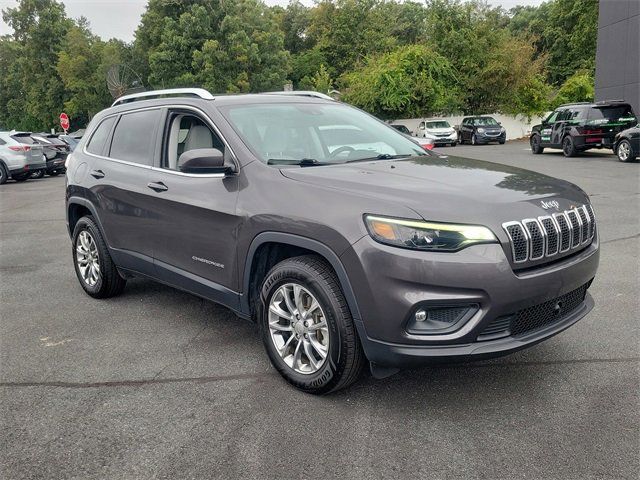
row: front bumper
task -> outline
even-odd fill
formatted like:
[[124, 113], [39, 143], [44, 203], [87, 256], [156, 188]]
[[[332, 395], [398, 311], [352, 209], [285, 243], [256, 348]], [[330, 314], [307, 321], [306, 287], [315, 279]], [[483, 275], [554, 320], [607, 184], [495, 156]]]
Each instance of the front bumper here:
[[431, 138], [435, 146], [436, 145], [445, 145], [450, 144], [457, 143], [458, 139], [457, 138], [457, 134], [454, 134], [448, 137], [435, 137]]
[[[537, 343], [565, 329], [586, 315], [594, 305], [588, 293], [578, 306], [556, 321], [521, 335], [504, 337], [493, 340], [487, 337], [477, 338], [493, 321], [557, 298], [589, 283], [595, 276], [599, 259], [599, 249], [597, 239], [584, 250], [562, 260], [521, 273], [514, 272], [500, 245], [494, 244], [472, 246], [456, 253], [419, 252], [381, 245], [367, 236], [355, 243], [341, 258], [350, 278], [361, 318], [354, 319], [368, 360], [380, 365], [399, 367], [444, 360], [449, 361], [484, 358], [506, 354]], [[418, 306], [424, 307], [477, 305], [477, 312], [453, 331], [424, 334], [409, 333], [406, 326]]]
[[507, 141], [506, 140], [506, 132], [504, 132], [497, 136], [478, 133], [476, 133], [476, 139], [478, 143], [502, 142], [503, 142]]

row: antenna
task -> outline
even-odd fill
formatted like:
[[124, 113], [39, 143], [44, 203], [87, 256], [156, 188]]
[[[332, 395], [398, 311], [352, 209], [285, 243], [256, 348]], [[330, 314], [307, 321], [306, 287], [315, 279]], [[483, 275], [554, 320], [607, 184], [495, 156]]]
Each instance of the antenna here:
[[114, 99], [119, 98], [126, 94], [141, 92], [145, 90], [144, 86], [140, 77], [132, 68], [125, 64], [114, 64], [109, 67], [106, 76], [106, 80], [108, 89]]

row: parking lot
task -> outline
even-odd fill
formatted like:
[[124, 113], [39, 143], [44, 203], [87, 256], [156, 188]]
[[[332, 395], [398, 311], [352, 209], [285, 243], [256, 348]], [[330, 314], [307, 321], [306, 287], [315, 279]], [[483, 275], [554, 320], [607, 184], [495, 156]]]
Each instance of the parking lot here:
[[65, 223], [63, 176], [0, 186], [0, 428], [3, 442], [0, 477], [5, 478], [335, 478], [524, 478], [539, 479], [636, 478], [640, 467], [640, 303], [639, 299], [640, 164], [622, 164], [610, 153], [591, 153], [568, 159], [559, 152], [533, 156], [524, 141], [502, 145], [438, 148], [441, 153], [479, 158], [527, 168], [577, 183], [591, 196], [598, 220], [602, 251], [599, 273], [590, 290], [597, 304], [593, 312], [570, 329], [532, 348], [498, 360], [404, 371], [382, 381], [367, 375], [350, 389], [325, 397], [313, 397], [292, 389], [271, 367], [253, 326], [220, 306], [143, 279], [130, 281], [123, 296], [100, 302], [85, 295], [75, 277]]

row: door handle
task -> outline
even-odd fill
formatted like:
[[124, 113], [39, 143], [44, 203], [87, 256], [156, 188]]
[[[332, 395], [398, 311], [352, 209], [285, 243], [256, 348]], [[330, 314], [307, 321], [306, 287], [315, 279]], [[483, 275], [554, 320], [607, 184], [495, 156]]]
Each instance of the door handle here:
[[103, 171], [99, 170], [94, 170], [90, 172], [90, 175], [97, 179], [100, 179], [105, 177], [105, 175]]
[[168, 188], [164, 183], [160, 182], [152, 182], [147, 185], [147, 187], [157, 192], [161, 192], [169, 190], [168, 189]]

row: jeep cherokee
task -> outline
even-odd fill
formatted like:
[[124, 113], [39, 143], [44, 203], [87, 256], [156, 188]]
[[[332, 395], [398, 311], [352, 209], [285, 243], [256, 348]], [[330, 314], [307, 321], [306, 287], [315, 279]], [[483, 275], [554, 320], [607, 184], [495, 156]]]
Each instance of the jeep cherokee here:
[[533, 345], [569, 327], [592, 310], [593, 302], [587, 291], [596, 273], [599, 251], [594, 212], [584, 191], [568, 182], [508, 166], [429, 153], [390, 126], [357, 109], [312, 93], [228, 95], [214, 96], [202, 89], [181, 89], [128, 95], [95, 116], [77, 149], [67, 158], [67, 219], [76, 274], [83, 289], [94, 298], [118, 295], [132, 276], [145, 276], [224, 305], [241, 317], [256, 322], [270, 361], [288, 382], [309, 393], [328, 393], [353, 383], [368, 360], [373, 375], [381, 379], [403, 367], [430, 362], [485, 358], [505, 354]]

